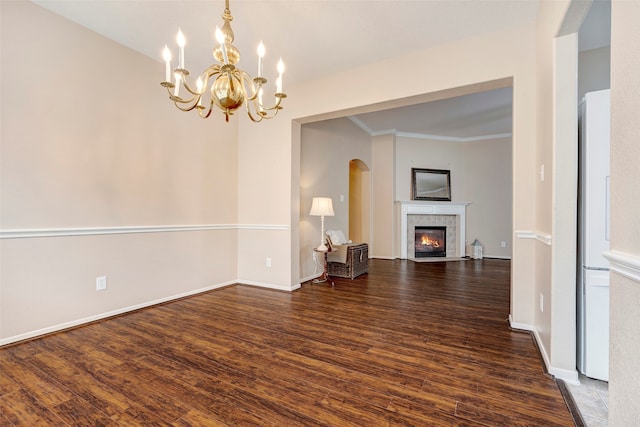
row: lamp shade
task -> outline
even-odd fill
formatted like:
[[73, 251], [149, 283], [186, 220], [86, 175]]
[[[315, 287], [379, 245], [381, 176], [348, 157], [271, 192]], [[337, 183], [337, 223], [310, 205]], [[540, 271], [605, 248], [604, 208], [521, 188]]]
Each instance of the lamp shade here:
[[310, 210], [310, 215], [315, 216], [335, 216], [332, 203], [332, 199], [327, 197], [314, 197], [312, 203], [311, 212]]

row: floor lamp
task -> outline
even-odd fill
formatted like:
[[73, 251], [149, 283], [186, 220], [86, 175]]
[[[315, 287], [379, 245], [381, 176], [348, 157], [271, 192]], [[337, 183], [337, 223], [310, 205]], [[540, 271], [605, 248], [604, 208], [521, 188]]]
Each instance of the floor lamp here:
[[325, 237], [324, 224], [325, 216], [335, 216], [332, 204], [332, 199], [327, 197], [314, 197], [313, 200], [310, 215], [315, 216], [321, 216], [321, 235], [320, 246], [317, 247], [316, 250], [321, 251], [327, 251], [328, 249], [325, 244]]

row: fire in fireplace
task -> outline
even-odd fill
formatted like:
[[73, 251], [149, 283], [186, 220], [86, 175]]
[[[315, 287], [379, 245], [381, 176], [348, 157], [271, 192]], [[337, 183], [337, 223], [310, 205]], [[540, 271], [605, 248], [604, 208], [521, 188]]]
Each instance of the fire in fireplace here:
[[415, 257], [446, 257], [446, 226], [415, 226]]

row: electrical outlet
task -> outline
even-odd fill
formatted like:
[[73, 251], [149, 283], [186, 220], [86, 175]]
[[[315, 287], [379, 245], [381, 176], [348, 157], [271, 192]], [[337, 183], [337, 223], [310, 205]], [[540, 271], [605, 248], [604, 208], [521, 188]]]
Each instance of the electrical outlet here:
[[540, 312], [544, 312], [544, 298], [542, 293], [540, 293], [539, 303], [540, 305]]
[[505, 241], [501, 241], [501, 247], [504, 248], [506, 247], [506, 243]]
[[545, 179], [545, 167], [543, 163], [540, 168], [540, 180], [542, 183]]
[[267, 268], [270, 268], [272, 265], [272, 261], [270, 257], [267, 257], [266, 260], [265, 264]]
[[100, 276], [96, 278], [96, 290], [98, 291], [102, 291], [107, 289], [107, 277], [105, 276]]

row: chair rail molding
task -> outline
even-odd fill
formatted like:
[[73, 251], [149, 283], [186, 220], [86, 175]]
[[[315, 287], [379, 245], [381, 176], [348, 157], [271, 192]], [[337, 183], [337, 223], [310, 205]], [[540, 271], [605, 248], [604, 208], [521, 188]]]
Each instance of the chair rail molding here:
[[630, 254], [614, 250], [604, 252], [604, 256], [610, 263], [610, 270], [634, 281], [640, 283], [640, 257], [636, 255]]
[[184, 224], [182, 225], [129, 226], [117, 227], [96, 227], [74, 228], [60, 228], [0, 230], [0, 239], [13, 239], [36, 238], [59, 237], [100, 235], [121, 234], [151, 233], [182, 232], [221, 230], [274, 230], [285, 231], [289, 229], [289, 225], [255, 224], [202, 224], [190, 225]]
[[545, 244], [549, 246], [552, 244], [552, 235], [550, 234], [535, 231], [525, 230], [517, 230], [513, 233], [515, 233], [516, 237], [520, 239], [533, 239]]

